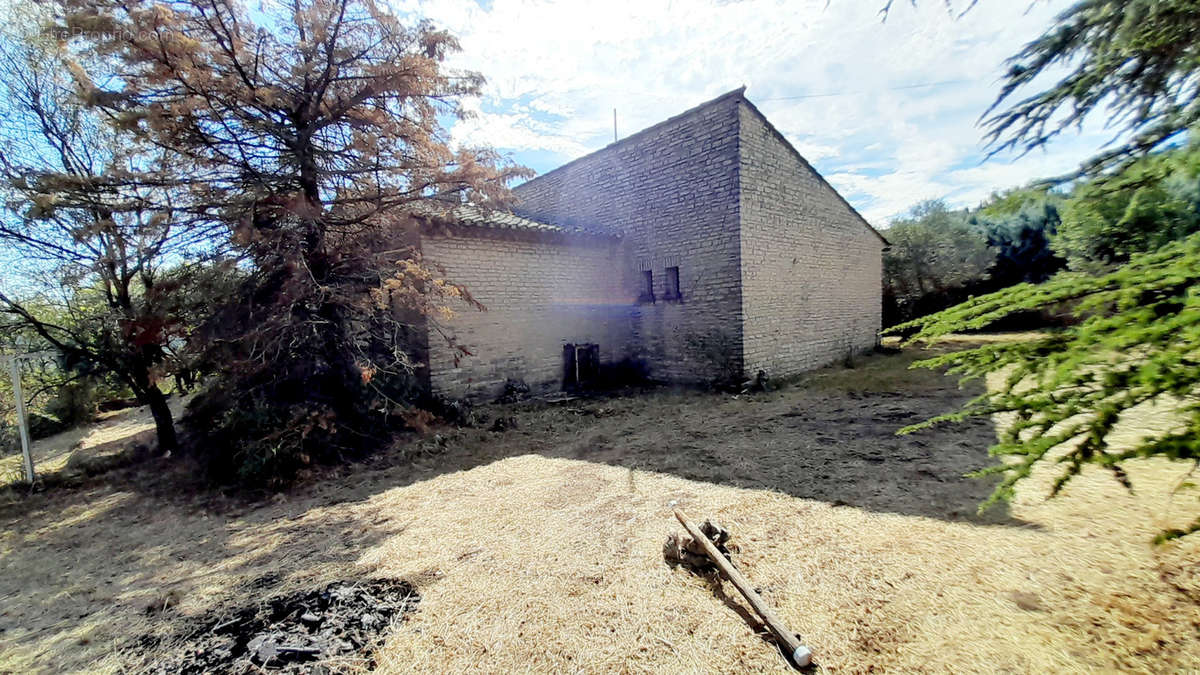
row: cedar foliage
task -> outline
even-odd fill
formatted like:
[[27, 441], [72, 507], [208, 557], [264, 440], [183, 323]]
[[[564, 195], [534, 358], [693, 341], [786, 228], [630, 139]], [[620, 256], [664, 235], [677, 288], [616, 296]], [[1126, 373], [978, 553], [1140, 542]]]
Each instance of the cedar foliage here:
[[[449, 215], [452, 203], [469, 202], [485, 208], [505, 201], [507, 180], [526, 174], [486, 148], [452, 148], [440, 119], [464, 115], [459, 99], [479, 93], [483, 79], [477, 74], [447, 70], [442, 61], [459, 47], [452, 36], [425, 23], [407, 25], [374, 0], [300, 0], [262, 4], [253, 12], [236, 0], [183, 0], [175, 2], [66, 0], [62, 23], [65, 34], [82, 34], [89, 48], [111, 56], [115, 67], [104, 78], [76, 69], [81, 88], [117, 121], [186, 162], [187, 209], [228, 226], [233, 243], [246, 255], [249, 276], [233, 300], [201, 333], [203, 351], [217, 378], [192, 407], [193, 428], [217, 478], [256, 481], [285, 479], [302, 465], [362, 451], [385, 439], [388, 416], [403, 409], [412, 390], [414, 321], [443, 312], [446, 298], [471, 298], [468, 292], [424, 263], [411, 245], [423, 219]], [[95, 82], [120, 83], [108, 90]]]
[[[937, 424], [999, 413], [1015, 413], [1016, 418], [989, 452], [1003, 461], [980, 471], [978, 475], [1000, 474], [1003, 478], [983, 508], [1013, 496], [1015, 487], [1041, 461], [1053, 461], [1063, 466], [1052, 488], [1055, 495], [1088, 464], [1103, 467], [1131, 488], [1122, 464], [1132, 458], [1158, 456], [1194, 462], [1200, 461], [1200, 234], [1151, 252], [1134, 255], [1128, 264], [1100, 276], [1064, 272], [1042, 285], [1022, 284], [965, 302], [948, 310], [895, 327], [894, 331], [917, 329], [911, 340], [932, 342], [952, 332], [981, 328], [1015, 312], [1068, 303], [1081, 322], [1027, 341], [997, 343], [917, 361], [918, 367], [945, 368], [968, 381], [998, 374], [991, 387], [958, 410], [903, 429], [903, 434]], [[1116, 426], [1136, 405], [1161, 404], [1177, 409], [1179, 424], [1158, 430], [1130, 447], [1112, 448], [1108, 437]], [[1187, 529], [1164, 533], [1164, 539], [1200, 530], [1200, 518]]]
[[[1173, 164], [1187, 152], [1147, 156], [1194, 132], [1200, 119], [1200, 6], [1185, 0], [1079, 0], [1058, 16], [1051, 28], [1009, 61], [1010, 69], [993, 111], [1045, 74], [1067, 72], [1048, 87], [1017, 101], [987, 121], [994, 150], [1032, 150], [1104, 109], [1124, 139], [1083, 164], [1073, 175], [1095, 178], [1074, 195], [1079, 211], [1063, 216], [1068, 235], [1058, 243], [1067, 255], [1090, 262], [1085, 271], [1061, 272], [1041, 285], [1024, 283], [970, 300], [940, 312], [893, 327], [889, 332], [915, 332], [909, 341], [934, 342], [948, 333], [982, 328], [1016, 312], [1066, 307], [1079, 321], [1026, 342], [990, 344], [917, 362], [915, 367], [946, 368], [967, 380], [991, 377], [990, 388], [957, 411], [902, 429], [901, 433], [976, 416], [1010, 412], [1015, 418], [989, 452], [1001, 460], [977, 474], [1002, 476], [999, 485], [981, 508], [1012, 497], [1016, 486], [1042, 463], [1060, 467], [1051, 493], [1056, 494], [1087, 466], [1101, 466], [1132, 490], [1125, 464], [1134, 458], [1159, 457], [1200, 465], [1200, 232], [1195, 234], [1196, 199], [1174, 199], [1162, 182], [1174, 177], [1194, 182], [1195, 172]], [[1132, 444], [1114, 447], [1112, 433], [1120, 422], [1137, 414], [1137, 406], [1166, 405], [1176, 412], [1175, 424], [1156, 430]], [[1187, 526], [1160, 533], [1157, 543], [1200, 531], [1200, 517]], [[1071, 238], [1069, 221], [1076, 223], [1082, 236]], [[1178, 489], [1195, 489], [1188, 479]]]
[[[994, 114], [986, 120], [987, 135], [994, 153], [1012, 150], [1027, 152], [1044, 146], [1063, 131], [1081, 126], [1090, 115], [1107, 115], [1107, 126], [1116, 130], [1122, 140], [1089, 160], [1066, 179], [1087, 175], [1097, 176], [1122, 170], [1147, 153], [1170, 146], [1200, 121], [1200, 82], [1195, 75], [1200, 56], [1200, 6], [1191, 0], [1078, 0], [1057, 16], [1052, 27], [1010, 59], [999, 96], [988, 112]], [[1052, 85], [1018, 99], [1020, 93], [1043, 78], [1054, 78]]]

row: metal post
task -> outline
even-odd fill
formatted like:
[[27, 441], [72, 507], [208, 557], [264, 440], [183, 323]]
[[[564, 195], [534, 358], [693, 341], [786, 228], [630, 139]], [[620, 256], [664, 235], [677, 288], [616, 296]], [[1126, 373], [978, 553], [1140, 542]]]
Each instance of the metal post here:
[[31, 454], [29, 431], [25, 410], [18, 358], [14, 356], [9, 358], [10, 370], [13, 386], [16, 414], [23, 454], [25, 474], [30, 485], [34, 484], [35, 480], [34, 466]]

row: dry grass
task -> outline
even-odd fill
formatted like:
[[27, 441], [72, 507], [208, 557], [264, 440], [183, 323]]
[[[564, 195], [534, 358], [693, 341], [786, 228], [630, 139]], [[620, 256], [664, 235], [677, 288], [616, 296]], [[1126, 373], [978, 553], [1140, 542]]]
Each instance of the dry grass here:
[[[96, 423], [72, 429], [56, 435], [34, 441], [30, 447], [36, 475], [71, 473], [75, 468], [102, 461], [123, 451], [132, 443], [153, 441], [154, 421], [146, 406], [100, 414]], [[18, 483], [24, 480], [23, 458], [20, 453], [0, 457], [0, 483]], [[184, 409], [184, 399], [173, 398], [170, 403], [173, 412], [178, 416]]]
[[563, 406], [527, 406], [516, 412], [520, 430], [500, 435], [470, 428], [403, 443], [371, 466], [352, 467], [257, 506], [206, 496], [179, 496], [168, 483], [154, 489], [133, 469], [84, 488], [36, 497], [2, 510], [0, 671], [115, 672], [155, 656], [135, 641], [143, 634], [170, 635], [195, 614], [264, 595], [253, 581], [271, 572], [282, 578], [271, 594], [347, 577], [374, 575], [407, 578], [423, 596], [417, 612], [394, 627], [378, 659], [386, 672], [686, 672], [787, 671], [780, 653], [761, 636], [733, 587], [664, 565], [661, 548], [678, 505], [694, 518], [714, 517], [730, 528], [741, 551], [734, 558], [830, 672], [1177, 671], [1200, 667], [1200, 538], [1151, 548], [1156, 529], [1188, 519], [1168, 491], [1183, 469], [1145, 461], [1131, 472], [1139, 493], [1131, 495], [1101, 473], [1088, 473], [1061, 498], [1045, 503], [1043, 485], [1029, 485], [1011, 511], [977, 519], [970, 510], [989, 488], [960, 474], [981, 462], [991, 428], [979, 425], [896, 439], [890, 430], [964, 399], [951, 382], [932, 373], [905, 371], [914, 354], [870, 358], [852, 370], [829, 369], [785, 391], [742, 397], [668, 392]]

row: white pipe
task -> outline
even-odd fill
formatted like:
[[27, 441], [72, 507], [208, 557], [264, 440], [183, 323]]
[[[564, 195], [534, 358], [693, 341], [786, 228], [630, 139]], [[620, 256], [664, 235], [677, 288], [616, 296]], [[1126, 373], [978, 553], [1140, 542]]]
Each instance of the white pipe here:
[[18, 360], [15, 356], [9, 358], [16, 412], [23, 455], [26, 478], [31, 485], [35, 482], [35, 477], [33, 461], [31, 456], [30, 441], [28, 426], [23, 398], [23, 393]]

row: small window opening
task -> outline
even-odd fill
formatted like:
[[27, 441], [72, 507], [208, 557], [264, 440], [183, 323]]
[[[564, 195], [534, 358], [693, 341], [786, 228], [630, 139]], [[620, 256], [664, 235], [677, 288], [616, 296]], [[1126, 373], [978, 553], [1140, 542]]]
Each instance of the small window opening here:
[[665, 299], [672, 300], [681, 300], [679, 280], [679, 266], [674, 266], [666, 268], [666, 282]]
[[653, 303], [655, 300], [653, 280], [653, 275], [651, 270], [646, 270], [642, 272], [642, 289], [639, 298], [639, 302]]

